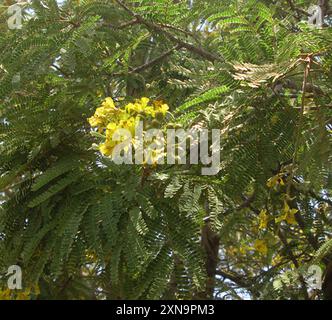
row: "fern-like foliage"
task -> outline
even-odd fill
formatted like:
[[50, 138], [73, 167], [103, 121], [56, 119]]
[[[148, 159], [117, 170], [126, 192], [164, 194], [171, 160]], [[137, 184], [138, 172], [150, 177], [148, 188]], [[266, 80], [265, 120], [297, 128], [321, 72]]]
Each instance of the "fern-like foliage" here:
[[[211, 0], [177, 1], [115, 1], [93, 0], [75, 1], [36, 0], [22, 4], [22, 29], [8, 29], [6, 11], [1, 9], [0, 50], [0, 269], [16, 263], [22, 267], [25, 284], [39, 286], [41, 299], [169, 299], [254, 298], [303, 299], [308, 297], [305, 285], [299, 280], [284, 290], [273, 289], [273, 281], [289, 271], [302, 273], [301, 265], [328, 258], [331, 250], [331, 196], [332, 36], [328, 11], [323, 28], [309, 26], [303, 13], [314, 1], [292, 1], [294, 7], [285, 6], [278, 1], [223, 1]], [[155, 168], [136, 165], [117, 165], [96, 151], [93, 144], [99, 142], [100, 133], [92, 131], [87, 121], [106, 97], [112, 97], [118, 104], [145, 96], [168, 102], [170, 112], [165, 125], [202, 129], [220, 129], [221, 149], [220, 172], [214, 176], [201, 176], [200, 165], [162, 165]], [[285, 203], [297, 212], [294, 221], [285, 215]]]

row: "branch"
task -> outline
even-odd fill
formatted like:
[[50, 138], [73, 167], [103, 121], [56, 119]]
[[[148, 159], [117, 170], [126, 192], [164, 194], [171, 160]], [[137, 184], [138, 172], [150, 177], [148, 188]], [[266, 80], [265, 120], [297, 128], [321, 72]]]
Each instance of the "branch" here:
[[216, 270], [215, 274], [224, 277], [222, 278], [227, 278], [229, 280], [233, 282], [239, 286], [243, 288], [250, 288], [250, 285], [244, 281], [243, 281], [242, 277], [237, 276], [226, 272], [221, 270]]
[[159, 26], [163, 28], [166, 28], [171, 29], [175, 31], [181, 32], [182, 33], [193, 38], [196, 42], [199, 42], [199, 40], [196, 36], [196, 35], [189, 31], [181, 29], [181, 28], [167, 24], [164, 24], [158, 23], [158, 27]]
[[69, 74], [62, 70], [61, 68], [54, 64], [52, 64], [51, 67], [55, 69], [65, 76], [68, 77], [69, 77]]
[[[132, 74], [141, 72], [151, 67], [152, 67], [163, 60], [164, 59], [171, 55], [173, 52], [174, 51], [181, 48], [182, 47], [178, 45], [170, 49], [160, 56], [142, 65], [135, 68], [130, 68], [128, 74]], [[125, 72], [118, 72], [111, 75], [116, 76], [120, 76], [126, 74]]]
[[167, 31], [166, 31], [161, 27], [153, 23], [140, 18], [142, 23], [149, 28], [154, 30], [157, 32], [163, 33], [169, 40], [180, 45], [190, 51], [212, 62], [217, 61], [223, 61], [223, 59], [222, 58], [211, 53], [200, 47], [197, 47], [193, 45], [183, 41], [182, 40], [177, 38]]
[[242, 276], [232, 274], [228, 272], [218, 269], [215, 272], [215, 274], [231, 281], [237, 285], [238, 287], [247, 289], [249, 291], [254, 295], [259, 295], [259, 292], [254, 288], [253, 288], [252, 284], [245, 281], [244, 280]]
[[209, 52], [204, 49], [200, 47], [195, 46], [184, 41], [180, 39], [179, 39], [169, 32], [165, 30], [164, 30], [162, 26], [146, 20], [141, 16], [133, 12], [129, 7], [125, 5], [123, 1], [119, 0], [115, 0], [128, 14], [137, 19], [138, 23], [140, 23], [144, 25], [148, 28], [160, 33], [164, 34], [169, 40], [194, 53], [202, 57], [203, 58], [212, 62], [217, 61], [224, 61], [221, 57]]
[[163, 60], [169, 56], [176, 50], [180, 49], [181, 47], [180, 45], [176, 45], [176, 46], [165, 52], [165, 53], [158, 57], [140, 66], [135, 68], [128, 73], [138, 73], [144, 70], [153, 66]]

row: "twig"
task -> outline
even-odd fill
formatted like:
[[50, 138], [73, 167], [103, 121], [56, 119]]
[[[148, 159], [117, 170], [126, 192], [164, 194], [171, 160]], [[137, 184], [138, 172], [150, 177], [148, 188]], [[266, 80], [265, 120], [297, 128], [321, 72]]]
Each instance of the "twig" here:
[[61, 68], [54, 64], [52, 64], [51, 67], [52, 67], [58, 71], [62, 74], [67, 77], [69, 76], [69, 74], [63, 71]]
[[[181, 48], [182, 47], [178, 45], [170, 49], [166, 52], [160, 56], [142, 65], [135, 68], [130, 68], [130, 71], [129, 69], [128, 74], [131, 74], [138, 73], [143, 71], [151, 67], [152, 67], [163, 60], [164, 59], [171, 55], [174, 51]], [[112, 76], [120, 76], [126, 74], [125, 72], [116, 72], [118, 73], [113, 73]]]
[[163, 28], [172, 29], [172, 30], [180, 32], [186, 35], [191, 37], [198, 43], [199, 41], [197, 37], [191, 32], [186, 30], [184, 30], [178, 27], [167, 24], [164, 24], [158, 23], [158, 27], [159, 26]]
[[128, 73], [137, 73], [142, 71], [153, 66], [169, 56], [176, 50], [180, 49], [181, 47], [180, 45], [176, 45], [176, 46], [165, 52], [165, 53], [158, 57], [140, 66], [135, 68]]

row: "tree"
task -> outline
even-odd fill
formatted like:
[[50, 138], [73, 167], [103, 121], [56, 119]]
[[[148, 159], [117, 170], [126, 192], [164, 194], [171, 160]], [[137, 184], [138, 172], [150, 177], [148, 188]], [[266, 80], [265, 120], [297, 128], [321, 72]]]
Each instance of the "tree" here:
[[[2, 198], [0, 217], [0, 268], [6, 271], [10, 264], [22, 267], [24, 288], [31, 288], [30, 299], [211, 299], [216, 298], [289, 299], [321, 299], [324, 292], [309, 287], [307, 270], [315, 264], [323, 270], [331, 263], [331, 131], [332, 35], [330, 27], [331, 11], [328, 1], [229, 1], [201, 0], [189, 1], [76, 1], [35, 0], [22, 4], [23, 23], [20, 29], [1, 28], [0, 89], [0, 186]], [[143, 106], [146, 96], [152, 104], [169, 106], [163, 117], [147, 120], [152, 128], [220, 129], [221, 158], [218, 175], [206, 176], [201, 174], [202, 165], [179, 165], [114, 164], [103, 148], [105, 127], [111, 120], [106, 116], [104, 125], [89, 122], [102, 104], [123, 113], [132, 101]], [[324, 19], [321, 27], [308, 23], [308, 8], [313, 4]], [[331, 277], [327, 270], [323, 287], [326, 299], [330, 297]], [[16, 293], [6, 292], [5, 297], [14, 298]], [[8, 17], [6, 9], [2, 14], [4, 23]]]

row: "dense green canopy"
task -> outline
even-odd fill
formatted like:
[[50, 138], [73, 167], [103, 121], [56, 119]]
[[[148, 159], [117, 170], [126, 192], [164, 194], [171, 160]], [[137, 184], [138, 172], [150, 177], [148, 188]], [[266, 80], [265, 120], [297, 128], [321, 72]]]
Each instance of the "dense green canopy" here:
[[[21, 4], [22, 24], [20, 28], [11, 28], [8, 22], [8, 0], [1, 8], [0, 67], [0, 268], [5, 274], [9, 265], [19, 265], [23, 270], [23, 292], [6, 290], [6, 282], [2, 278], [0, 298], [67, 299], [321, 299], [332, 297], [332, 202], [331, 147], [332, 125], [332, 8], [328, 1], [200, 0], [186, 1], [158, 0], [96, 0], [42, 1], [32, 0]], [[103, 142], [103, 129], [98, 131], [87, 122], [107, 98], [112, 98], [119, 110], [143, 97], [170, 106], [166, 115], [156, 123], [157, 128], [220, 129], [220, 171], [214, 176], [201, 175], [201, 165], [166, 164], [162, 165], [117, 165], [96, 147]], [[327, 270], [322, 290], [310, 286], [310, 266]], [[311, 21], [310, 5], [315, 5], [322, 18]]]

